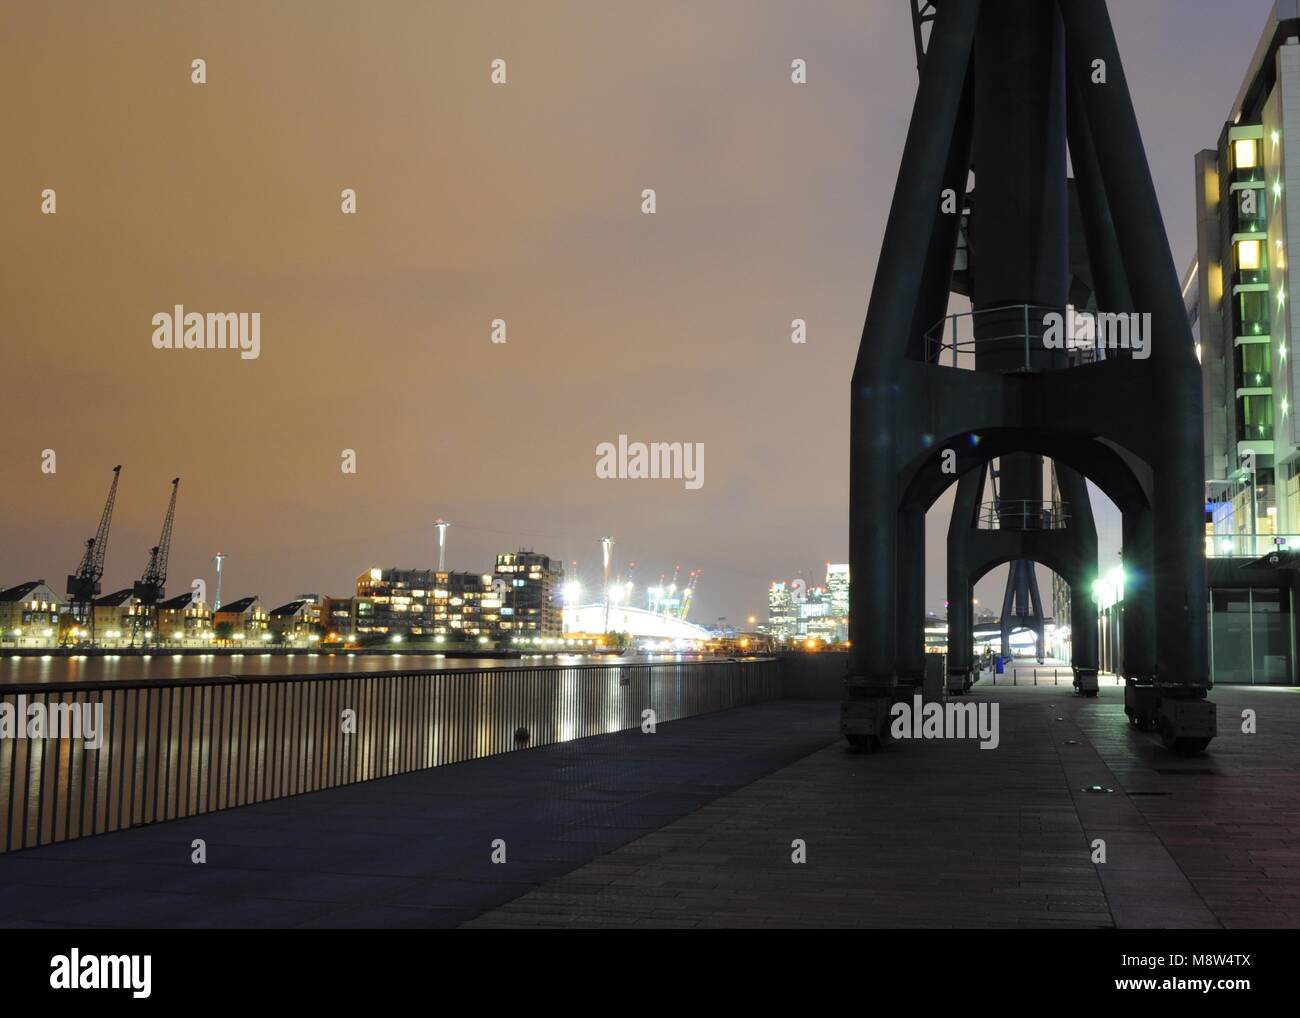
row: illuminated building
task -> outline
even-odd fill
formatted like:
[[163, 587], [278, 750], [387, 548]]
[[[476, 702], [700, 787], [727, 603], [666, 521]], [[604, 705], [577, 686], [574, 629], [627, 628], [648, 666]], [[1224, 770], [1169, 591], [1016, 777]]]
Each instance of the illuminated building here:
[[93, 633], [96, 644], [109, 647], [130, 645], [132, 636], [132, 618], [141, 600], [134, 595], [132, 588], [126, 588], [96, 598], [91, 604]]
[[495, 578], [506, 582], [506, 586], [493, 612], [494, 629], [503, 637], [558, 637], [565, 631], [561, 593], [564, 577], [562, 561], [522, 549], [516, 552], [496, 555]]
[[653, 613], [671, 617], [680, 617], [683, 595], [675, 583], [668, 586], [657, 586], [648, 588], [646, 594], [647, 610]]
[[810, 588], [802, 601], [797, 603], [798, 613], [797, 635], [801, 638], [813, 638], [828, 643], [837, 642], [846, 637], [847, 619], [835, 616], [833, 599], [826, 587]]
[[[608, 633], [627, 633], [636, 641], [705, 642], [712, 637], [707, 629], [674, 616], [625, 605], [610, 605], [608, 609]], [[606, 605], [602, 602], [564, 608], [564, 633], [569, 634], [587, 634], [599, 636], [604, 633]]]
[[[1300, 323], [1292, 293], [1291, 254], [1300, 244], [1300, 217], [1289, 217], [1288, 168], [1300, 165], [1300, 7], [1292, 0], [1277, 0], [1214, 147], [1195, 155], [1197, 255], [1185, 278], [1183, 294], [1202, 371], [1207, 578], [1209, 582], [1209, 669], [1214, 682], [1294, 683], [1297, 673], [1293, 619], [1300, 587], [1296, 556], [1300, 543], [1300, 429], [1294, 408], [1300, 384], [1294, 351]], [[1106, 575], [1100, 582], [1102, 650], [1112, 667], [1119, 661], [1122, 632], [1115, 620], [1122, 608], [1123, 584]]]
[[493, 635], [501, 603], [493, 588], [490, 575], [455, 571], [383, 569], [370, 569], [357, 578], [352, 624], [358, 638], [381, 635], [403, 638], [458, 640]]
[[320, 619], [319, 603], [303, 598], [299, 598], [269, 611], [268, 620], [269, 630], [277, 643], [308, 643], [320, 637]]
[[773, 581], [768, 591], [768, 623], [761, 631], [780, 639], [798, 639], [813, 638], [826, 643], [840, 642], [847, 638], [849, 577], [848, 566], [827, 563], [826, 586], [809, 588], [801, 578], [789, 582]]
[[835, 564], [827, 563], [825, 585], [830, 594], [832, 605], [832, 614], [847, 620], [849, 612], [849, 591], [850, 581], [848, 564]]
[[354, 635], [353, 615], [354, 611], [354, 599], [350, 597], [342, 598], [323, 596], [320, 605], [320, 622], [323, 632], [323, 639], [333, 642], [346, 642]]
[[228, 637], [222, 637], [218, 633], [218, 638], [246, 644], [270, 642], [262, 638], [270, 635], [268, 615], [259, 598], [255, 595], [224, 603], [213, 614], [213, 626], [214, 632], [228, 625], [230, 630]]
[[798, 617], [792, 589], [781, 581], [773, 581], [769, 587], [768, 598], [768, 619], [765, 633], [782, 640], [792, 638], [797, 634]]
[[0, 643], [18, 646], [52, 646], [57, 642], [60, 612], [64, 606], [62, 600], [42, 579], [0, 590]]
[[327, 611], [327, 603], [330, 599], [324, 596], [313, 593], [300, 593], [293, 600], [304, 602], [303, 618], [306, 623], [323, 629]]
[[205, 602], [193, 600], [192, 594], [182, 594], [159, 603], [155, 610], [158, 638], [162, 643], [203, 645], [210, 642], [213, 633], [212, 612]]
[[1216, 538], [1208, 553], [1255, 557], [1273, 548], [1273, 534], [1300, 534], [1300, 430], [1294, 410], [1298, 380], [1293, 350], [1300, 323], [1288, 286], [1290, 251], [1300, 240], [1300, 220], [1292, 224], [1288, 213], [1287, 168], [1300, 162], [1300, 23], [1295, 2], [1276, 3], [1216, 147], [1196, 154], [1197, 256], [1183, 288], [1202, 367], [1205, 410], [1205, 475], [1207, 479], [1207, 535]]

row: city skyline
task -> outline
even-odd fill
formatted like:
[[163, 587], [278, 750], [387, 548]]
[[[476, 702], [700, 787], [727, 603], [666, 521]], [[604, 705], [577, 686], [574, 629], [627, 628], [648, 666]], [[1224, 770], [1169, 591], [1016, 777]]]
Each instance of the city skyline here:
[[[108, 15], [88, 4], [60, 14], [27, 7], [8, 16], [0, 81], [41, 100], [17, 107], [11, 131], [26, 158], [1, 170], [0, 226], [10, 237], [0, 287], [10, 313], [10, 425], [0, 435], [7, 465], [0, 585], [42, 578], [59, 588], [93, 526], [111, 465], [125, 463], [103, 589], [128, 585], [144, 570], [172, 476], [182, 475], [169, 594], [213, 574], [212, 555], [227, 554], [225, 586], [279, 604], [303, 589], [342, 591], [363, 564], [434, 564], [434, 518], [453, 520], [448, 565], [461, 569], [521, 543], [570, 562], [598, 563], [600, 535], [615, 534], [619, 559], [702, 570], [698, 619], [761, 615], [767, 582], [817, 560], [846, 560], [846, 505], [838, 477], [847, 458], [847, 401], [833, 394], [855, 347], [907, 118], [895, 95], [916, 83], [904, 5], [844, 3], [794, 13], [781, 4], [715, 3], [691, 15], [659, 14], [671, 31], [649, 32], [636, 14], [585, 4], [521, 11], [504, 4], [449, 11], [395, 4], [363, 19], [353, 5], [319, 4], [306, 24], [293, 6], [247, 7], [244, 17], [148, 5]], [[1116, 5], [1115, 27], [1139, 58], [1126, 68], [1178, 264], [1195, 251], [1192, 155], [1215, 138], [1269, 5], [1262, 1], [1185, 17], [1186, 4]], [[622, 435], [708, 446], [708, 481], [697, 491], [673, 481], [600, 480], [596, 448]], [[153, 347], [153, 315], [175, 307], [261, 314], [259, 356]], [[931, 517], [927, 605], [943, 603], [942, 532]], [[207, 61], [206, 84], [162, 89], [197, 57]], [[1118, 525], [1099, 507], [1102, 548], [1118, 546]], [[489, 62], [507, 59], [509, 84], [491, 87]], [[808, 84], [790, 85], [789, 61], [807, 60]], [[358, 214], [340, 215], [341, 189], [356, 189]], [[58, 214], [40, 214], [42, 189], [57, 189]], [[654, 218], [639, 211], [644, 187], [659, 193]], [[789, 342], [793, 318], [807, 321], [807, 343]], [[1190, 64], [1200, 72], [1168, 90], [1169, 75]], [[980, 584], [981, 599], [996, 597], [1001, 569]], [[508, 342], [491, 342], [493, 320], [509, 322]], [[340, 473], [339, 455], [354, 449], [358, 472]], [[40, 472], [43, 449], [58, 453], [56, 473]], [[577, 63], [563, 59], [573, 36], [583, 43]]]

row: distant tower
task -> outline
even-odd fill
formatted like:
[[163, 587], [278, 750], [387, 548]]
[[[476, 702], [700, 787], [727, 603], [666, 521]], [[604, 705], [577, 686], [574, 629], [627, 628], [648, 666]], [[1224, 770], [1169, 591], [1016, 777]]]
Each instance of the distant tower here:
[[438, 531], [438, 546], [439, 550], [438, 559], [438, 572], [445, 572], [445, 566], [446, 533], [450, 525], [449, 522], [440, 518], [435, 521], [435, 526]]
[[224, 553], [218, 553], [215, 555], [216, 571], [216, 585], [214, 611], [221, 606], [221, 586], [222, 564], [225, 557]]
[[610, 606], [609, 583], [609, 574], [612, 549], [615, 543], [613, 539], [607, 536], [601, 538], [603, 553], [603, 592], [604, 620], [603, 631], [608, 634], [609, 626], [609, 610]]

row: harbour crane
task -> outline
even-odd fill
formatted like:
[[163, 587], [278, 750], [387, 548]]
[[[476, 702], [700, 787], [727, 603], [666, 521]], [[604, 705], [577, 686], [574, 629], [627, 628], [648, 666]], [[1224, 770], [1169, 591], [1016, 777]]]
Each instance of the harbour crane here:
[[93, 644], [93, 612], [88, 608], [100, 593], [109, 533], [121, 468], [121, 464], [113, 467], [113, 478], [95, 536], [87, 540], [81, 561], [74, 574], [68, 575], [66, 590], [71, 614], [78, 623], [86, 623], [90, 628], [88, 638]]
[[[132, 643], [136, 642], [135, 635], [146, 622], [155, 622], [156, 605], [164, 599], [168, 561], [179, 481], [178, 477], [171, 480], [172, 488], [159, 543], [151, 549], [148, 563], [142, 578], [133, 585], [133, 593], [138, 601], [132, 627]], [[148, 627], [154, 629], [154, 640], [158, 639], [156, 624]]]

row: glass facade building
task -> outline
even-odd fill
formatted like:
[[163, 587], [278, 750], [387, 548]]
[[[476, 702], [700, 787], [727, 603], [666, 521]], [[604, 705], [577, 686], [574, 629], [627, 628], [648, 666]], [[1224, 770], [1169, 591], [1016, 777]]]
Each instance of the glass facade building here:
[[[1292, 296], [1300, 286], [1290, 255], [1300, 244], [1300, 215], [1293, 221], [1288, 209], [1291, 190], [1300, 186], [1300, 6], [1293, 0], [1276, 0], [1215, 146], [1195, 155], [1197, 256], [1185, 280], [1184, 297], [1201, 365], [1204, 410], [1206, 551], [1209, 586], [1211, 676], [1216, 683], [1287, 683], [1296, 681], [1294, 615], [1298, 574], [1289, 554], [1300, 545], [1300, 432], [1294, 410], [1298, 366], [1292, 352], [1300, 323]], [[1102, 653], [1113, 666], [1119, 659], [1121, 598], [1102, 608]]]

